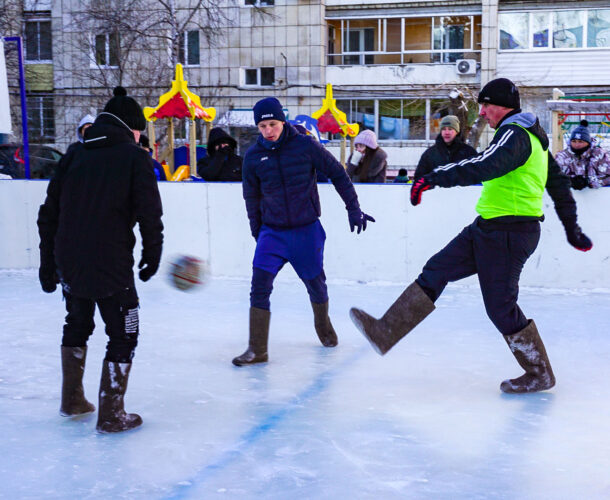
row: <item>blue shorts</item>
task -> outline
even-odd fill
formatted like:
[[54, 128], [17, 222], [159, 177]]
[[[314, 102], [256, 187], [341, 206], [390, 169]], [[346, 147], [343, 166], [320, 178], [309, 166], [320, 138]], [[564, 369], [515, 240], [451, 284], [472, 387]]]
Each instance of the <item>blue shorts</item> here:
[[299, 277], [304, 280], [310, 280], [315, 278], [323, 271], [323, 254], [326, 235], [320, 221], [316, 221], [308, 225], [295, 228], [279, 229], [273, 229], [265, 225], [262, 226], [258, 236], [256, 248], [252, 266], [262, 269], [276, 275], [286, 262], [290, 263]]

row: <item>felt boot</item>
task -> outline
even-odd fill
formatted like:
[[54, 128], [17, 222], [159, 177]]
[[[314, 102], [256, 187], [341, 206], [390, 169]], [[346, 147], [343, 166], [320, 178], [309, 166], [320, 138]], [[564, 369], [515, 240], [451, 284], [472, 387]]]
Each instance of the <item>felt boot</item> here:
[[98, 432], [103, 433], [113, 433], [125, 431], [138, 427], [142, 424], [142, 420], [139, 415], [126, 413], [124, 409], [124, 397], [132, 364], [126, 363], [111, 362], [104, 360], [100, 385], [99, 396], [99, 407], [97, 427]]
[[314, 324], [316, 332], [322, 344], [326, 347], [335, 347], [338, 343], [338, 339], [329, 317], [328, 313], [329, 305], [328, 301], [322, 304], [312, 303], [311, 302], [314, 314]]
[[95, 411], [95, 406], [86, 400], [82, 383], [85, 366], [87, 347], [71, 347], [61, 346], [62, 374], [62, 395], [60, 411], [61, 416], [70, 417], [83, 415], [91, 413]]
[[351, 319], [379, 354], [383, 355], [387, 352], [435, 309], [434, 303], [416, 282], [412, 282], [379, 320], [359, 309], [353, 307], [350, 311]]
[[268, 360], [268, 343], [270, 319], [270, 311], [254, 307], [250, 307], [250, 320], [249, 345], [247, 350], [241, 355], [232, 360], [234, 365], [239, 366], [267, 362]]
[[555, 378], [544, 345], [533, 320], [529, 320], [528, 324], [523, 330], [511, 335], [504, 335], [504, 338], [520, 366], [525, 370], [525, 374], [515, 379], [509, 379], [502, 382], [500, 387], [503, 392], [508, 393], [525, 393], [541, 391], [552, 388], [555, 384]]

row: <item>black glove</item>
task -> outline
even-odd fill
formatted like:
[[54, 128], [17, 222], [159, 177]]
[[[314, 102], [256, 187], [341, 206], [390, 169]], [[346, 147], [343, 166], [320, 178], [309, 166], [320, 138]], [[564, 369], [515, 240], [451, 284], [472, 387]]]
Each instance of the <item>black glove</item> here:
[[367, 225], [367, 221], [375, 222], [375, 219], [371, 216], [367, 215], [358, 208], [348, 211], [348, 216], [351, 232], [353, 232], [357, 227], [357, 235], [362, 231], [366, 230]]
[[228, 145], [222, 145], [218, 150], [219, 153], [227, 155], [231, 152], [232, 148]]
[[39, 274], [39, 279], [42, 289], [46, 293], [51, 293], [55, 291], [59, 282], [59, 279], [56, 271], [56, 267], [53, 254], [51, 253], [41, 251]]
[[578, 175], [570, 178], [572, 188], [576, 190], [581, 190], [588, 187], [588, 182], [586, 177], [582, 175]]
[[568, 241], [572, 246], [579, 250], [584, 252], [588, 251], [592, 248], [593, 244], [591, 240], [584, 234], [578, 224], [575, 224], [569, 228], [570, 229], [566, 228], [566, 232]]
[[160, 246], [151, 249], [143, 249], [142, 253], [142, 257], [138, 265], [139, 270], [140, 268], [139, 276], [140, 280], [144, 282], [148, 281], [157, 271], [159, 267], [161, 255], [161, 251], [162, 247]]
[[51, 293], [55, 291], [59, 282], [58, 276], [55, 270], [49, 270], [41, 266], [39, 270], [39, 280], [41, 284], [42, 290], [46, 293]]
[[411, 204], [414, 206], [420, 205], [421, 201], [422, 195], [424, 191], [431, 189], [435, 186], [426, 178], [428, 176], [424, 176], [414, 180], [411, 188], [410, 197]]

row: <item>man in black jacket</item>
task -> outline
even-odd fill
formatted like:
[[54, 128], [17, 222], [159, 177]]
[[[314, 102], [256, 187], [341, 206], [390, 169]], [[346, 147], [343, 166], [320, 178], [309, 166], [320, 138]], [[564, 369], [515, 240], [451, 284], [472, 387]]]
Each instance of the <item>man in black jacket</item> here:
[[441, 119], [440, 126], [440, 132], [437, 137], [434, 145], [427, 149], [422, 155], [420, 159], [414, 175], [415, 180], [429, 173], [436, 167], [450, 163], [456, 163], [460, 161], [478, 155], [475, 149], [462, 141], [460, 134], [460, 123], [458, 118], [453, 115], [447, 115]]
[[215, 127], [210, 132], [207, 147], [207, 156], [199, 160], [197, 164], [197, 171], [200, 177], [207, 181], [230, 182], [241, 182], [242, 178], [242, 158], [235, 153], [237, 142], [220, 127]]
[[97, 430], [101, 432], [121, 432], [138, 426], [143, 422], [138, 415], [125, 413], [123, 400], [139, 332], [138, 301], [133, 272], [134, 224], [139, 224], [143, 248], [139, 276], [142, 281], [148, 281], [158, 269], [162, 249], [163, 233], [161, 201], [150, 156], [137, 143], [140, 133], [146, 126], [141, 107], [118, 86], [102, 112], [85, 134], [84, 144], [65, 155], [48, 187], [46, 200], [39, 210], [38, 223], [40, 238], [40, 282], [44, 291], [51, 294], [61, 282], [67, 311], [61, 350], [63, 376], [61, 414], [70, 417], [93, 412], [96, 408], [85, 399], [82, 383], [88, 339], [94, 328], [94, 312], [97, 304], [109, 337], [100, 384]]

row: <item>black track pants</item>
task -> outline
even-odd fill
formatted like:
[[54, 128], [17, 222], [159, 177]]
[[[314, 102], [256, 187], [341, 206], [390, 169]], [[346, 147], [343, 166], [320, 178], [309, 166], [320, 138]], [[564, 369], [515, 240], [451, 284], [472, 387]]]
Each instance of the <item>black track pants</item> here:
[[527, 319], [517, 304], [520, 274], [526, 261], [536, 249], [540, 236], [540, 222], [532, 221], [510, 224], [505, 226], [497, 224], [491, 227], [479, 217], [472, 224], [466, 227], [445, 247], [428, 261], [417, 279], [418, 283], [434, 302], [440, 296], [448, 282], [454, 282], [477, 273], [487, 314], [494, 324], [503, 335], [514, 334], [527, 326]]
[[78, 347], [85, 346], [94, 329], [94, 315], [96, 303], [99, 309], [100, 314], [106, 326], [106, 332], [109, 338], [106, 349], [105, 361], [127, 363], [133, 359], [139, 333], [138, 298], [135, 288], [129, 288], [109, 297], [101, 299], [93, 299], [77, 297], [64, 292], [67, 313], [63, 330], [62, 346], [71, 347]]

